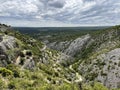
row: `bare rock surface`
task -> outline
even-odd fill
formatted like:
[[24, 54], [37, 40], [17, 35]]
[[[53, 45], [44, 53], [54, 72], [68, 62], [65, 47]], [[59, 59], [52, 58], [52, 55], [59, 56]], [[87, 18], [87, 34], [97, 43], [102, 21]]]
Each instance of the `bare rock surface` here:
[[0, 46], [3, 51], [5, 52], [5, 51], [16, 47], [16, 42], [14, 37], [6, 35], [5, 35], [1, 38], [3, 38], [1, 42], [0, 41]]
[[116, 48], [116, 49], [109, 51], [109, 52], [98, 55], [97, 58], [90, 61], [90, 64], [87, 64], [87, 68], [85, 62], [84, 64], [82, 63], [79, 67], [79, 71], [85, 72], [84, 73], [85, 75], [83, 76], [88, 77], [90, 78], [88, 80], [92, 78], [95, 78], [95, 80], [102, 82], [104, 85], [110, 88], [118, 88], [120, 85], [120, 48]]
[[86, 35], [85, 35], [74, 40], [61, 42], [55, 42], [47, 44], [47, 46], [53, 49], [61, 51], [63, 53], [72, 57], [74, 57], [74, 55], [75, 55], [80, 52], [81, 52], [81, 51], [89, 42], [91, 38], [92, 37], [88, 34]]
[[75, 39], [77, 40], [72, 41], [68, 48], [63, 52], [67, 55], [73, 56], [80, 52], [81, 52], [81, 51], [84, 47], [89, 41], [91, 37], [89, 36], [91, 35], [86, 35], [84, 36], [83, 36], [79, 38]]

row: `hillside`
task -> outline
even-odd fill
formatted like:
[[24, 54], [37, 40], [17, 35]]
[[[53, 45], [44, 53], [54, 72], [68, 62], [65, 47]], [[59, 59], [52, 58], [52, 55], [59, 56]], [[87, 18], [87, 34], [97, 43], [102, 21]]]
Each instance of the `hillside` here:
[[[46, 36], [39, 36], [39, 33], [37, 39], [43, 40], [46, 45], [50, 48], [61, 52], [73, 58], [73, 62], [69, 63], [70, 66], [69, 67], [73, 69], [80, 74], [83, 78], [84, 82], [90, 83], [95, 81], [103, 83], [106, 86], [111, 89], [112, 88], [120, 88], [120, 67], [119, 63], [120, 64], [120, 42], [120, 26], [115, 26], [106, 29], [100, 30], [96, 30], [90, 31], [92, 30], [85, 32], [81, 31], [73, 32], [68, 30], [68, 32], [66, 31], [64, 35], [60, 34], [61, 38], [62, 36], [61, 40], [60, 37], [59, 39], [57, 34], [62, 33], [64, 32], [54, 33], [52, 30], [51, 33], [46, 32], [45, 35]], [[51, 38], [52, 35], [57, 35], [53, 37], [57, 40], [46, 38], [48, 36]], [[34, 35], [31, 35], [30, 33], [30, 35], [34, 37]], [[47, 39], [44, 39], [45, 38]]]
[[47, 90], [47, 88], [52, 88], [52, 86], [54, 90], [55, 87], [59, 89], [62, 88], [68, 88], [70, 87], [77, 88], [77, 86], [71, 84], [71, 79], [75, 80], [77, 78], [75, 73], [71, 70], [62, 66], [61, 63], [64, 59], [67, 60], [70, 58], [68, 56], [54, 50], [52, 50], [46, 47], [43, 43], [36, 40], [28, 36], [20, 34], [19, 32], [13, 31], [14, 30], [10, 27], [1, 24], [0, 27], [0, 81], [1, 83], [0, 88], [3, 89], [19, 89], [17, 90], [24, 89], [30, 89], [34, 88], [40, 90]]
[[[89, 46], [83, 51], [81, 59], [74, 65], [73, 66], [80, 72], [82, 76], [84, 76], [87, 82], [92, 81], [97, 81], [101, 82], [106, 86], [109, 88], [119, 88], [120, 86], [120, 54], [120, 26], [114, 26], [116, 27], [109, 28], [106, 30], [105, 30], [94, 36], [93, 41], [90, 46]], [[88, 65], [87, 66], [87, 67], [84, 66]]]
[[120, 88], [120, 51], [120, 26], [115, 26], [107, 29], [94, 31], [91, 32], [76, 38], [76, 39], [68, 41], [66, 40], [67, 41], [47, 43], [48, 47], [62, 52], [65, 53], [65, 54], [75, 58], [74, 61], [74, 65], [72, 62], [71, 65], [83, 78], [84, 76], [85, 82], [97, 81], [102, 83], [109, 88]]
[[[0, 24], [0, 89], [5, 89], [26, 90], [106, 90], [114, 88], [120, 88], [119, 85], [120, 80], [119, 77], [120, 72], [119, 71], [119, 62], [120, 54], [119, 56], [120, 48], [119, 50], [120, 43], [120, 39], [119, 35], [120, 33], [119, 26], [109, 28], [105, 30], [86, 33], [80, 35], [80, 37], [78, 33], [77, 38], [74, 33], [73, 36], [75, 36], [76, 37], [70, 39], [65, 40], [57, 40], [60, 42], [54, 42], [54, 39], [53, 41], [48, 43], [44, 43], [39, 40], [39, 37], [36, 39], [27, 35], [19, 33], [19, 32], [14, 30], [12, 27], [2, 24]], [[108, 88], [105, 87], [106, 85]]]

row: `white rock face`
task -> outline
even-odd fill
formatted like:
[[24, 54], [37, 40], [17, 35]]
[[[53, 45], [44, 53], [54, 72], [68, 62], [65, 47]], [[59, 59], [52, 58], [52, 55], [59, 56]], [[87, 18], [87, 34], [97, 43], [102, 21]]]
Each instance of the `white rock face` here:
[[0, 43], [0, 47], [4, 52], [9, 49], [15, 48], [16, 46], [16, 42], [14, 37], [5, 35], [2, 37], [3, 39]]
[[107, 58], [112, 58], [113, 56], [117, 57], [114, 59], [118, 59], [116, 60], [120, 59], [120, 48], [117, 48], [113, 50], [109, 52], [108, 51]]
[[0, 39], [1, 37], [0, 46], [0, 64], [3, 66], [5, 66], [9, 63], [7, 62], [12, 62], [12, 60], [9, 60], [9, 57], [6, 53], [6, 51], [10, 49], [14, 49], [16, 47], [16, 43], [15, 38], [11, 36], [4, 35], [2, 36], [1, 34]]
[[103, 70], [103, 72], [107, 74], [107, 76], [102, 76], [100, 75], [96, 78], [99, 80], [106, 85], [106, 86], [112, 88], [110, 87], [115, 88], [116, 88], [120, 87], [120, 65], [119, 67], [120, 61], [120, 48], [116, 48], [118, 49], [115, 49], [109, 52], [105, 55], [103, 55], [103, 58], [102, 56], [104, 63], [105, 61], [106, 65], [104, 65]]
[[78, 52], [82, 52], [81, 51], [87, 44], [87, 42], [88, 44], [91, 38], [91, 37], [88, 33], [87, 35], [80, 37], [74, 40], [61, 42], [55, 42], [47, 44], [48, 47], [62, 52], [63, 53], [69, 56], [74, 57], [74, 54], [75, 56]]
[[[79, 69], [81, 71], [84, 73], [84, 76], [88, 75], [89, 76], [95, 78], [95, 80], [102, 82], [104, 85], [110, 88], [119, 88], [120, 86], [120, 48], [115, 48], [117, 49], [114, 49], [106, 53], [101, 54], [96, 57], [95, 59], [91, 60], [91, 63], [87, 64], [83, 63], [85, 64], [80, 64]], [[95, 76], [91, 76], [94, 75], [96, 75], [97, 74], [96, 78]], [[87, 65], [87, 68], [86, 66]]]
[[69, 46], [65, 51], [64, 53], [67, 55], [73, 56], [77, 54], [75, 53], [81, 52], [81, 51], [85, 44], [86, 45], [88, 43], [91, 37], [90, 35], [86, 35], [84, 36], [83, 36], [79, 38], [75, 39], [77, 40], [72, 41], [72, 42]]
[[12, 27], [8, 27], [4, 25], [0, 25], [0, 31], [4, 32], [5, 31], [11, 28]]
[[91, 40], [91, 36], [88, 34], [86, 35], [85, 35], [81, 37], [74, 40], [68, 41], [59, 42], [55, 42], [47, 44], [48, 47], [52, 49], [56, 49], [55, 50], [61, 51], [61, 56], [60, 54], [59, 62], [65, 64], [63, 65], [68, 65], [74, 62], [75, 61], [74, 56], [79, 53], [79, 55], [82, 51], [82, 49], [86, 48], [89, 43], [90, 45]]

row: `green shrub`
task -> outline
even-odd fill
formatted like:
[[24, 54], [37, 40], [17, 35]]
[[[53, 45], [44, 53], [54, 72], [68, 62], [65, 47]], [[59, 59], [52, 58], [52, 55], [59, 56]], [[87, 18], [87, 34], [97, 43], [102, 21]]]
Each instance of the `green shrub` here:
[[[82, 88], [84, 89], [82, 90], [108, 90], [108, 88], [103, 85], [102, 84], [98, 82], [94, 82], [94, 83], [89, 84], [91, 85], [87, 84], [89, 85], [85, 84], [84, 84]], [[93, 84], [93, 85], [92, 86], [92, 84]]]
[[26, 58], [21, 58], [20, 65], [24, 65], [25, 59]]
[[18, 54], [22, 57], [26, 57], [25, 56], [23, 52], [21, 52]]
[[45, 85], [43, 86], [36, 89], [38, 90], [55, 90], [53, 86], [51, 85]]
[[11, 89], [23, 90], [27, 90], [27, 88], [32, 87], [33, 87], [33, 82], [30, 80], [23, 78], [15, 78], [11, 80], [8, 85], [8, 88]]
[[105, 86], [100, 83], [96, 82], [95, 81], [93, 89], [96, 90], [108, 90]]
[[85, 83], [82, 87], [83, 90], [93, 90], [92, 86], [91, 85], [87, 85]]
[[32, 56], [32, 52], [30, 51], [26, 51], [26, 55], [31, 56]]
[[4, 68], [0, 68], [0, 74], [4, 77], [8, 76], [13, 75], [13, 72], [11, 70]]
[[79, 89], [76, 85], [66, 84], [62, 84], [64, 85], [60, 86], [58, 90], [79, 90]]
[[9, 83], [8, 86], [9, 89], [16, 89], [15, 81], [14, 83], [13, 81]]
[[0, 90], [2, 90], [6, 88], [5, 82], [0, 78]]
[[7, 66], [7, 69], [11, 70], [13, 73], [14, 77], [20, 77], [20, 72], [19, 68], [15, 65], [13, 64], [11, 64]]

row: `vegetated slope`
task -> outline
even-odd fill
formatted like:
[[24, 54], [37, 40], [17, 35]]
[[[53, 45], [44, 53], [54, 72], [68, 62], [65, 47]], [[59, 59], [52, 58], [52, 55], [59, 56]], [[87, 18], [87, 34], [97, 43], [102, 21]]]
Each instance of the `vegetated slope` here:
[[[94, 39], [90, 35], [86, 35], [79, 38], [75, 40], [70, 43], [68, 48], [66, 48], [67, 53], [62, 53], [58, 51], [50, 49], [44, 44], [43, 43], [28, 36], [18, 33], [20, 32], [13, 31], [13, 29], [3, 24], [0, 24], [0, 89], [8, 89], [27, 90], [31, 89], [40, 90], [89, 90], [108, 90], [107, 88], [102, 85], [102, 84], [97, 82], [91, 83], [87, 83], [83, 82], [85, 75], [88, 75], [88, 72], [83, 71], [83, 72], [79, 74], [78, 72], [81, 72], [81, 70], [85, 70], [86, 66], [84, 66], [84, 65], [84, 61], [88, 59], [88, 58], [81, 57], [81, 61], [83, 61], [83, 63], [79, 62], [78, 63], [75, 59], [75, 54], [73, 55], [72, 53], [76, 52], [81, 55], [83, 56], [83, 52], [78, 52], [84, 49], [84, 52], [88, 48], [94, 43], [90, 41]], [[97, 49], [91, 49], [87, 54], [91, 53], [92, 56], [92, 52], [96, 50]], [[90, 79], [86, 77], [86, 80], [91, 81]], [[70, 51], [73, 47], [74, 52]], [[75, 48], [74, 45], [78, 45]], [[73, 61], [76, 61], [74, 65]], [[102, 45], [103, 44], [99, 45], [102, 46]], [[73, 65], [70, 64], [72, 63]], [[85, 73], [84, 75], [82, 74]]]
[[120, 43], [120, 26], [115, 26], [107, 29], [96, 31], [91, 32], [87, 34], [76, 38], [76, 39], [68, 41], [66, 38], [66, 41], [58, 42], [47, 43], [47, 46], [51, 48], [62, 52], [72, 57], [77, 58], [73, 60], [75, 61], [74, 63], [76, 64], [71, 63], [74, 69], [79, 72], [80, 75], [85, 78], [85, 82], [96, 81], [98, 81], [102, 83], [109, 88], [120, 88], [120, 64]]
[[87, 34], [76, 38], [76, 39], [68, 41], [69, 40], [64, 41], [60, 42], [62, 41], [57, 42], [47, 43], [47, 46], [51, 48], [62, 52], [72, 57], [77, 58], [73, 60], [75, 61], [74, 63], [76, 64], [73, 64], [73, 68], [77, 71], [85, 78], [85, 82], [96, 81], [98, 81], [102, 83], [109, 88], [120, 88], [120, 35], [120, 26], [115, 26], [107, 29], [96, 31], [91, 32]]
[[77, 70], [85, 79], [86, 82], [94, 81], [98, 81], [103, 83], [103, 84], [109, 88], [120, 88], [120, 35], [120, 26], [114, 26], [116, 27], [109, 28], [103, 31], [97, 32], [95, 36], [94, 34], [92, 37], [93, 41], [88, 47], [84, 49], [82, 53], [81, 58], [78, 62], [73, 65], [73, 68]]
[[77, 78], [81, 78], [81, 76], [77, 77], [75, 72], [71, 70], [68, 68], [62, 66], [61, 63], [64, 60], [70, 60], [68, 56], [54, 50], [49, 49], [48, 47], [41, 42], [38, 41], [28, 36], [21, 34], [18, 32], [13, 31], [13, 29], [3, 24], [1, 24], [0, 27], [0, 89], [12, 89], [25, 90], [30, 89], [47, 90], [47, 88], [52, 88], [52, 90], [58, 90], [64, 88], [70, 88], [71, 86], [71, 90], [74, 88], [77, 90], [79, 87], [73, 84], [74, 85], [71, 84], [73, 79], [73, 83]]
[[83, 81], [85, 81], [87, 83], [92, 83], [96, 81], [103, 83], [106, 86], [111, 89], [112, 88], [120, 88], [120, 64], [120, 41], [120, 26], [115, 26], [107, 29], [94, 31], [86, 32], [81, 34], [73, 33], [69, 35], [70, 34], [64, 34], [66, 38], [62, 39], [54, 37], [56, 39], [49, 39], [51, 35], [51, 33], [49, 36], [49, 32], [45, 39], [40, 37], [38, 37], [38, 39], [42, 39], [46, 44], [48, 47], [61, 52], [71, 57], [75, 59], [72, 59], [71, 64], [69, 61], [69, 64], [66, 64], [66, 60], [65, 63], [64, 61], [65, 65], [71, 65], [69, 67], [70, 70], [74, 70], [73, 69], [80, 74], [84, 78]]

